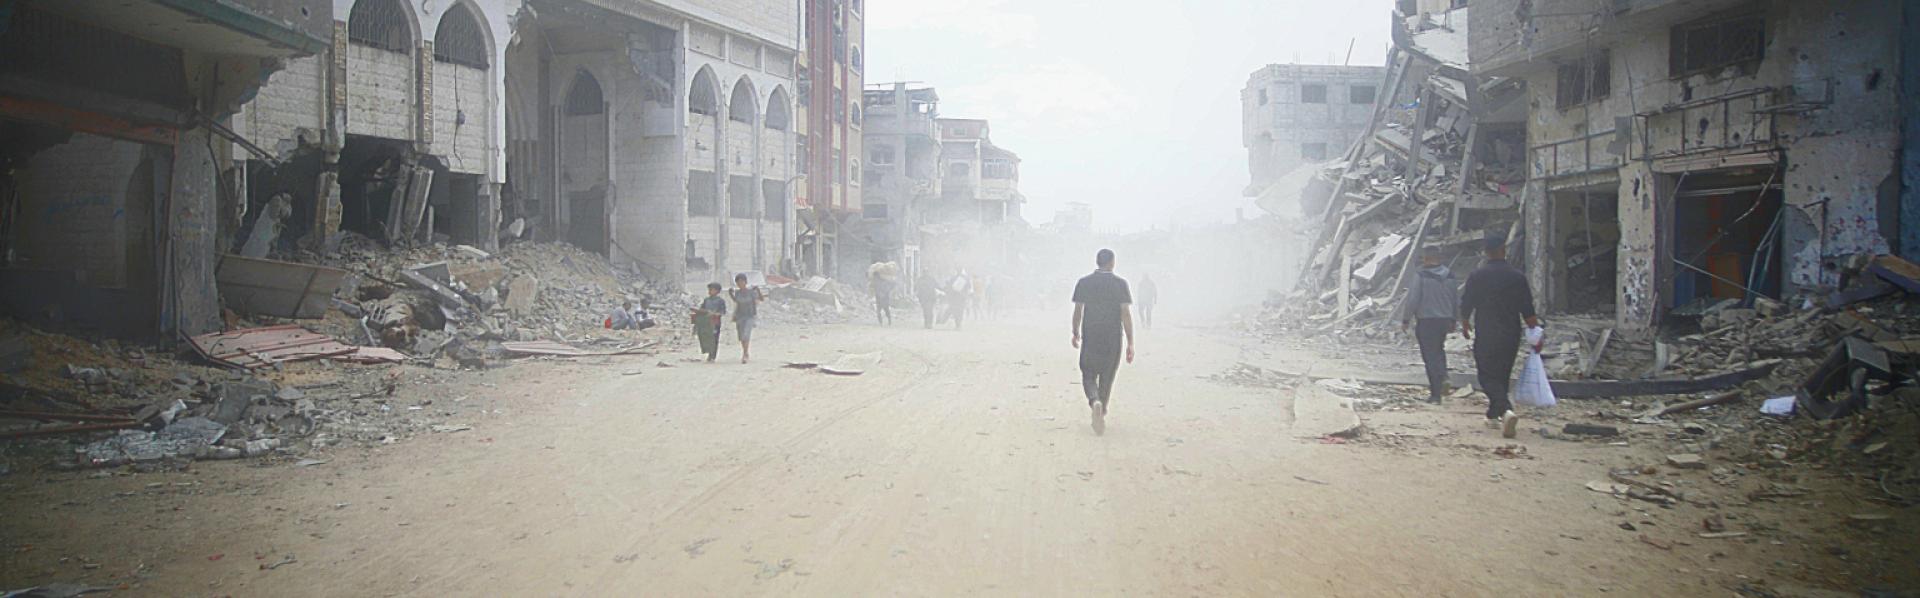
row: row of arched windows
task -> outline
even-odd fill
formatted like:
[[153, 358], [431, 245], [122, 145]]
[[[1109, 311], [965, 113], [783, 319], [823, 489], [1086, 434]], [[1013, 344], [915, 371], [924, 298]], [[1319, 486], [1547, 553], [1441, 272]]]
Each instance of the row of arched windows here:
[[[720, 100], [719, 89], [711, 71], [704, 69], [697, 73], [689, 90], [689, 112], [711, 116], [718, 116]], [[727, 117], [735, 122], [752, 123], [757, 111], [756, 98], [749, 80], [743, 76], [734, 85], [727, 108]], [[767, 108], [763, 124], [768, 129], [787, 130], [791, 124], [789, 101], [784, 88], [776, 87], [767, 99]]]
[[[348, 34], [350, 42], [392, 52], [411, 54], [414, 46], [413, 28], [406, 7], [398, 0], [357, 0], [349, 11]], [[457, 3], [442, 16], [434, 36], [434, 56], [435, 60], [486, 70], [489, 66], [484, 20], [465, 4]]]

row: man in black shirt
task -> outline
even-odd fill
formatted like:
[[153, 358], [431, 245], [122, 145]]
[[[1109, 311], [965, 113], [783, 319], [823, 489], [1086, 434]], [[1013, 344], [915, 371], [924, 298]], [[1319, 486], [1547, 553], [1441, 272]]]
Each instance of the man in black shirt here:
[[[1506, 261], [1505, 234], [1490, 231], [1485, 240], [1485, 263], [1468, 277], [1462, 291], [1459, 307], [1463, 336], [1472, 340], [1478, 381], [1490, 400], [1486, 416], [1490, 426], [1502, 427], [1504, 437], [1513, 438], [1518, 417], [1512, 412], [1509, 394], [1512, 370], [1522, 336], [1522, 322], [1528, 327], [1539, 327], [1530, 288], [1525, 276]], [[1479, 337], [1473, 336], [1477, 326]]]
[[1082, 374], [1082, 385], [1092, 411], [1092, 424], [1096, 434], [1104, 434], [1104, 420], [1115, 376], [1123, 351], [1128, 363], [1132, 362], [1134, 355], [1134, 331], [1130, 308], [1132, 299], [1127, 282], [1112, 273], [1116, 257], [1110, 249], [1102, 249], [1096, 255], [1097, 271], [1078, 280], [1072, 299], [1075, 305], [1073, 316], [1073, 346], [1080, 350], [1080, 367]]

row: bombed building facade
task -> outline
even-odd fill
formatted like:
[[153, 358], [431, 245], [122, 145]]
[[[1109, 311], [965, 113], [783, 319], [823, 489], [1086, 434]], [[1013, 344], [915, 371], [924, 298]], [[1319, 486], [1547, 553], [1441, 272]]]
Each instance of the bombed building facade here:
[[320, 55], [290, 61], [236, 117], [236, 132], [266, 149], [244, 169], [250, 214], [289, 214], [281, 242], [319, 246], [343, 229], [399, 245], [440, 240], [492, 249], [505, 236], [569, 242], [660, 280], [692, 283], [723, 277], [726, 272], [774, 267], [791, 254], [789, 183], [794, 173], [796, 7], [775, 1], [714, 4], [580, 0], [466, 0], [416, 3], [397, 0], [338, 0], [332, 45]]
[[[1901, 167], [1917, 146], [1901, 133], [1913, 118], [1911, 84], [1899, 69], [1915, 59], [1912, 39], [1902, 39], [1902, 23], [1912, 9], [1888, 2], [1490, 0], [1473, 3], [1471, 54], [1475, 76], [1519, 79], [1526, 89], [1525, 262], [1545, 307], [1559, 311], [1609, 308], [1626, 329], [1649, 329], [1677, 310], [1691, 311], [1723, 301], [1787, 300], [1836, 288], [1846, 257], [1914, 251], [1902, 239], [1902, 207], [1912, 210], [1913, 181], [1901, 182]], [[1580, 300], [1592, 296], [1613, 298], [1602, 304]]]
[[214, 280], [218, 256], [230, 248], [236, 216], [244, 210], [236, 151], [246, 144], [232, 130], [242, 105], [255, 96], [263, 80], [326, 51], [334, 35], [333, 6], [326, 0], [229, 0], [217, 3], [138, 0], [118, 3], [23, 1], [0, 4], [0, 290], [0, 312], [32, 322], [118, 336], [167, 338], [219, 329], [222, 320]]
[[1380, 90], [1383, 67], [1374, 66], [1270, 64], [1252, 73], [1241, 93], [1242, 143], [1248, 152], [1248, 167], [1253, 181], [1244, 194], [1255, 197], [1276, 180], [1303, 165], [1324, 162], [1344, 152], [1365, 132]]
[[800, 112], [796, 190], [800, 270], [809, 275], [861, 279], [864, 275], [871, 243], [861, 230], [862, 195], [862, 135], [865, 117], [862, 104], [864, 61], [864, 0], [801, 0], [802, 50], [799, 58]]

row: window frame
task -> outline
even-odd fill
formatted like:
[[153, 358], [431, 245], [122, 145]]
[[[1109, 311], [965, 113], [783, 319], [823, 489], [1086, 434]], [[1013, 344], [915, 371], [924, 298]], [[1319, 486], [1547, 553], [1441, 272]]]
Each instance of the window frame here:
[[[1555, 84], [1555, 108], [1563, 111], [1598, 102], [1611, 96], [1611, 49], [1599, 49], [1568, 63], [1556, 65]], [[1568, 94], [1570, 81], [1579, 81], [1578, 93]], [[1568, 77], [1572, 72], [1587, 73], [1580, 77]], [[1568, 98], [1571, 94], [1578, 98]]]
[[[1305, 104], [1328, 104], [1328, 85], [1323, 83], [1302, 83], [1300, 86], [1300, 103]], [[1318, 89], [1318, 100], [1309, 99], [1309, 90]]]

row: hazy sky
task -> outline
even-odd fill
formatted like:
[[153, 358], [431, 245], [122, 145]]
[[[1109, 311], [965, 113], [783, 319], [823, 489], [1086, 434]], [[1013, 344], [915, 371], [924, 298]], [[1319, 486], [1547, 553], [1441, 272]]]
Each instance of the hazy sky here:
[[1121, 232], [1168, 226], [1176, 217], [1205, 221], [1231, 219], [1234, 207], [1253, 207], [1241, 194], [1249, 178], [1240, 137], [1239, 92], [1253, 70], [1270, 63], [1340, 64], [1353, 40], [1352, 64], [1383, 64], [1388, 43], [1391, 0], [1113, 0], [969, 1], [867, 0], [866, 82], [919, 81], [939, 88], [942, 116], [991, 119], [993, 142], [1020, 154], [1027, 221], [1045, 224], [1066, 201], [1086, 201], [1094, 206], [1097, 230]]

